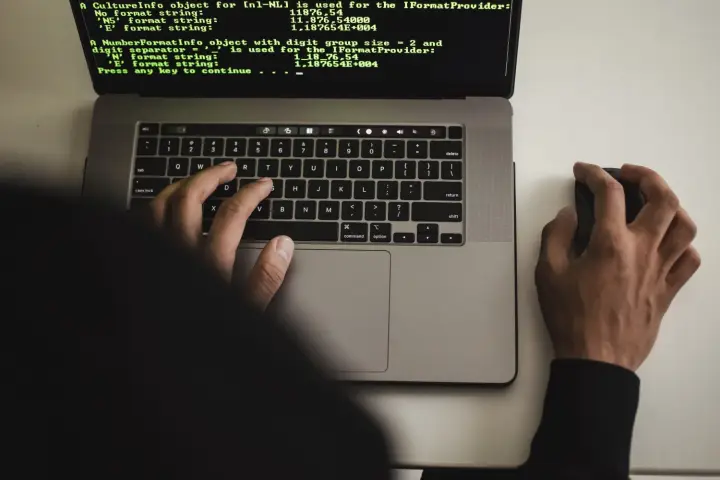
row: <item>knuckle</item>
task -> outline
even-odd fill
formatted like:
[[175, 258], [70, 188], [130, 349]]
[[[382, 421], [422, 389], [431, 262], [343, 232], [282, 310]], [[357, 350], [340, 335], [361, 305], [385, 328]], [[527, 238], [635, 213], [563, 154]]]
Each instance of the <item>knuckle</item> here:
[[681, 220], [681, 224], [682, 228], [686, 231], [688, 236], [691, 240], [696, 238], [698, 229], [696, 224], [690, 217], [685, 214]]
[[614, 256], [623, 250], [625, 241], [622, 232], [617, 231], [617, 229], [596, 225], [593, 238], [596, 249], [599, 253], [605, 256]]
[[624, 189], [623, 189], [622, 185], [613, 178], [609, 176], [603, 180], [603, 187], [609, 194], [624, 193]]
[[675, 193], [668, 187], [665, 186], [660, 188], [658, 196], [660, 200], [666, 207], [670, 209], [675, 210], [679, 209], [680, 205], [679, 199]]
[[696, 270], [702, 265], [702, 260], [700, 254], [695, 249], [691, 249], [689, 254], [688, 257], [688, 261], [695, 271]]

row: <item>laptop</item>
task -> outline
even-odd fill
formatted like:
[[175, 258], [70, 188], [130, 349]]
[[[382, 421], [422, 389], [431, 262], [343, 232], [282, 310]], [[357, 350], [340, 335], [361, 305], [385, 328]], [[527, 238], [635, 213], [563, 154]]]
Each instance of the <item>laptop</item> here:
[[337, 0], [78, 1], [70, 1], [97, 94], [83, 191], [121, 208], [142, 208], [168, 184], [228, 159], [238, 163], [238, 179], [220, 187], [204, 205], [205, 229], [222, 201], [259, 176], [273, 178], [273, 194], [254, 211], [239, 252], [240, 264], [251, 265], [266, 241], [283, 233], [297, 241], [296, 255], [284, 286], [271, 307], [291, 319], [316, 350], [330, 361], [341, 380], [380, 382], [456, 383], [508, 385], [517, 374], [517, 344], [512, 110], [508, 99], [513, 93], [521, 1]]

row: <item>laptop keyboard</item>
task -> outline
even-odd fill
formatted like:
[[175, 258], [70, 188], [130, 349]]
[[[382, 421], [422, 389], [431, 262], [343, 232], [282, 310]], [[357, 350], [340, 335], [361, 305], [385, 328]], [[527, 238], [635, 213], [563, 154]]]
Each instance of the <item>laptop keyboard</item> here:
[[273, 179], [273, 192], [256, 209], [246, 227], [244, 240], [265, 241], [283, 233], [300, 242], [325, 243], [374, 243], [459, 245], [463, 243], [464, 145], [464, 128], [456, 125], [411, 126], [369, 125], [335, 125], [165, 124], [140, 123], [138, 129], [132, 178], [131, 209], [144, 206], [166, 186], [209, 167], [229, 160], [238, 163], [237, 178], [219, 187], [204, 205], [203, 229], [207, 231], [222, 202], [233, 195], [244, 185], [265, 176]]

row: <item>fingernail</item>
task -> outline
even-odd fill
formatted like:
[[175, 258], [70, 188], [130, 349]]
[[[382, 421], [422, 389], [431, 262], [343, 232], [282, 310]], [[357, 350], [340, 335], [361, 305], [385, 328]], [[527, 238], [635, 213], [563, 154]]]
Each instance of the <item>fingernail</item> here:
[[291, 260], [294, 252], [295, 246], [293, 240], [286, 236], [280, 236], [276, 241], [275, 250], [288, 264]]
[[272, 182], [272, 179], [270, 178], [264, 177], [257, 180], [257, 183], [263, 183]]
[[235, 162], [231, 161], [225, 161], [220, 164], [220, 166], [227, 166], [235, 164]]

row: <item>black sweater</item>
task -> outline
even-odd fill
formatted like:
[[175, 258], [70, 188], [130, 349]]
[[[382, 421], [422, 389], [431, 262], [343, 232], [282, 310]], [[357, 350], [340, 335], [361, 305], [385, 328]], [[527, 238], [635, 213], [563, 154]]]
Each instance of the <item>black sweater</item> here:
[[[193, 254], [121, 214], [84, 207], [69, 201], [5, 191], [0, 193], [0, 213], [5, 225], [0, 252], [3, 313], [0, 323], [0, 355], [3, 377], [0, 440], [4, 446], [2, 478], [152, 479], [389, 479], [392, 454], [379, 426], [352, 399], [352, 388], [328, 382], [320, 364], [305, 354], [300, 341], [279, 320], [261, 315], [240, 301], [237, 294]], [[528, 478], [627, 478], [630, 439], [638, 395], [638, 379], [632, 374], [614, 366], [578, 361], [554, 362], [544, 412], [528, 463], [518, 472]]]

